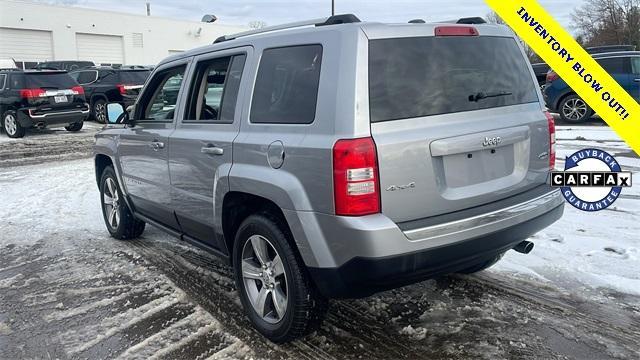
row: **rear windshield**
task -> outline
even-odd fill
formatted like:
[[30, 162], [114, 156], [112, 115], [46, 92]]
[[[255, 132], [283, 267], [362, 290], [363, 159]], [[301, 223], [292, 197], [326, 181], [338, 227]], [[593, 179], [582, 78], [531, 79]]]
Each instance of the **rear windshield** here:
[[140, 70], [136, 71], [119, 71], [120, 81], [127, 84], [140, 85], [144, 84], [146, 80], [150, 73], [150, 71], [145, 70], [141, 71]]
[[[501, 37], [418, 37], [374, 40], [369, 43], [369, 79], [370, 113], [371, 121], [375, 122], [499, 107], [538, 101], [535, 84], [530, 74], [529, 67], [514, 39]], [[478, 93], [497, 96], [478, 99]]]
[[69, 73], [48, 73], [44, 72], [42, 73], [25, 73], [24, 80], [26, 88], [63, 89], [68, 89], [78, 85], [76, 81], [67, 74]]

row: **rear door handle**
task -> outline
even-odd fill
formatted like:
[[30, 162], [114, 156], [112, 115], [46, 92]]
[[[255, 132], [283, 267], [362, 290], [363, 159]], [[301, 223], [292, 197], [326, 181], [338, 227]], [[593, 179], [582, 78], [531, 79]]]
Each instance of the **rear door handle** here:
[[224, 151], [224, 149], [219, 147], [213, 146], [207, 146], [201, 148], [201, 152], [206, 154], [219, 155], [223, 155]]
[[155, 141], [154, 141], [149, 144], [149, 146], [155, 151], [157, 151], [161, 149], [164, 149], [165, 145], [163, 142]]
[[640, 82], [640, 78], [636, 78], [635, 80], [634, 78], [634, 82]]

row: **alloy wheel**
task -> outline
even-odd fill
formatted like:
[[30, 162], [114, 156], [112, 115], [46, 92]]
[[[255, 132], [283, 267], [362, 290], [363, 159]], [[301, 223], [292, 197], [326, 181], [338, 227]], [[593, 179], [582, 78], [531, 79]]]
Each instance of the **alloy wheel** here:
[[120, 221], [120, 206], [119, 195], [117, 190], [117, 186], [113, 178], [110, 177], [106, 179], [103, 194], [103, 204], [104, 208], [108, 225], [113, 229], [117, 229]]
[[588, 111], [588, 108], [585, 102], [581, 99], [577, 98], [572, 98], [574, 99], [570, 99], [564, 103], [562, 110], [564, 117], [570, 120], [579, 120], [585, 117]]
[[106, 106], [104, 103], [100, 102], [94, 105], [94, 114], [96, 118], [97, 121], [101, 123], [106, 123], [107, 118], [106, 111]]
[[4, 124], [5, 130], [9, 135], [15, 135], [17, 131], [17, 125], [15, 116], [11, 114], [7, 114], [4, 120]]
[[280, 256], [271, 242], [261, 235], [253, 235], [243, 244], [241, 268], [245, 290], [248, 298], [254, 310], [266, 322], [273, 324], [277, 323], [285, 317], [288, 301], [288, 293], [286, 273]]

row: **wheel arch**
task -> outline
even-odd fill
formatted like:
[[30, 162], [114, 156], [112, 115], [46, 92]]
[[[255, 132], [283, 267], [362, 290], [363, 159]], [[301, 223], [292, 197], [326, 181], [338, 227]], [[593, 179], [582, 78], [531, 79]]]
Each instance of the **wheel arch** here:
[[94, 159], [95, 169], [96, 182], [99, 187], [100, 185], [100, 181], [103, 173], [107, 166], [114, 166], [112, 159], [108, 156], [104, 154], [97, 154]]
[[298, 248], [292, 235], [291, 230], [282, 209], [273, 201], [267, 198], [245, 192], [235, 191], [229, 191], [223, 198], [222, 212], [221, 216], [222, 230], [226, 247], [230, 257], [232, 257], [236, 234], [243, 221], [251, 215], [256, 214], [263, 213], [267, 214], [283, 226], [283, 231], [287, 234], [292, 246], [298, 252]]

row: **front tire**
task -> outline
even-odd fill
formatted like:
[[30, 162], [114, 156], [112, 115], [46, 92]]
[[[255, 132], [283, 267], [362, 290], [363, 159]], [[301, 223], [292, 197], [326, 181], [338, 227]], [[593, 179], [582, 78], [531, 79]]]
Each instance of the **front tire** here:
[[592, 116], [593, 112], [589, 106], [576, 94], [573, 94], [568, 96], [562, 100], [559, 106], [559, 110], [560, 114], [562, 120], [569, 123], [579, 123], [583, 122], [587, 120]]
[[17, 119], [17, 115], [15, 111], [9, 110], [3, 114], [2, 119], [2, 126], [4, 131], [8, 137], [13, 138], [20, 138], [24, 137], [26, 131], [24, 127], [22, 127]]
[[81, 122], [73, 123], [65, 127], [66, 130], [70, 132], [76, 132], [80, 131], [83, 127], [83, 121], [79, 121]]
[[282, 343], [296, 339], [316, 329], [322, 321], [327, 309], [328, 301], [321, 296], [314, 287], [305, 271], [303, 264], [290, 244], [288, 232], [282, 222], [269, 214], [250, 215], [241, 225], [236, 235], [234, 246], [234, 271], [236, 283], [246, 315], [258, 331], [273, 342]]
[[105, 100], [103, 99], [97, 99], [93, 102], [92, 109], [92, 115], [96, 122], [104, 124], [107, 123], [107, 104]]
[[129, 209], [125, 201], [121, 190], [119, 187], [115, 172], [111, 166], [107, 166], [102, 174], [100, 184], [100, 197], [103, 216], [107, 228], [112, 237], [122, 240], [127, 240], [137, 238], [142, 234], [145, 228], [145, 223], [135, 218]]

